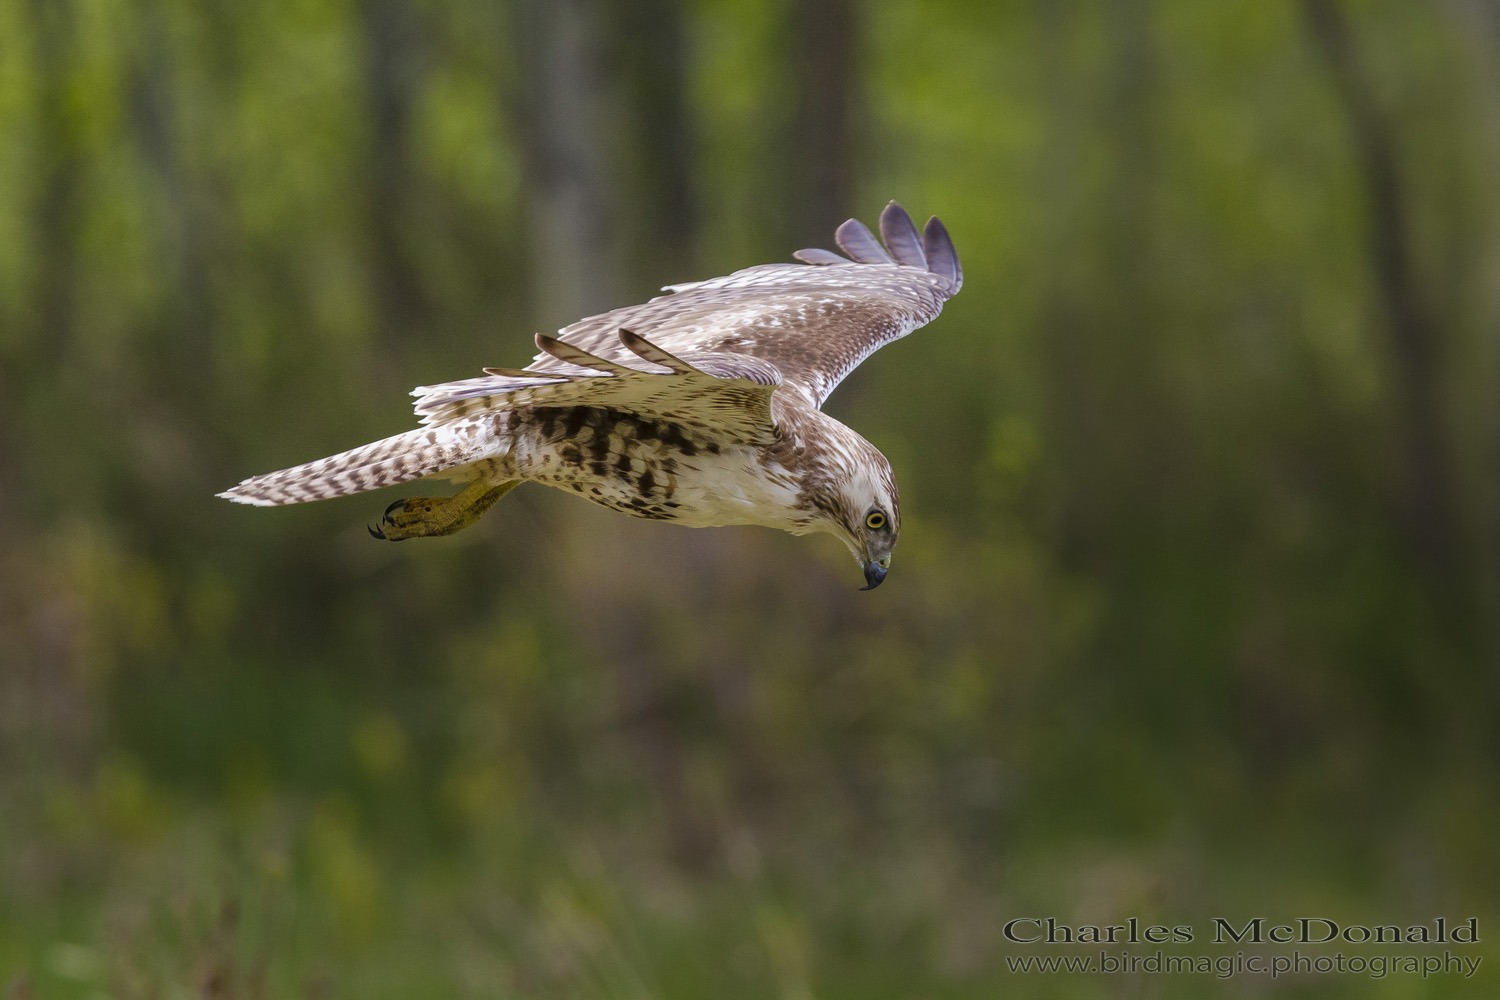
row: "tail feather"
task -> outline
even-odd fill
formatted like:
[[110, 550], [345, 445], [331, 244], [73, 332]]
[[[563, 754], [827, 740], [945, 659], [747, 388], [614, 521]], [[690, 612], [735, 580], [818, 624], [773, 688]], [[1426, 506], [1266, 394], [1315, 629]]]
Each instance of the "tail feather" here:
[[236, 502], [260, 506], [280, 506], [360, 493], [416, 479], [473, 461], [472, 445], [461, 446], [455, 437], [434, 428], [419, 428], [331, 456], [270, 473], [253, 476], [217, 496]]

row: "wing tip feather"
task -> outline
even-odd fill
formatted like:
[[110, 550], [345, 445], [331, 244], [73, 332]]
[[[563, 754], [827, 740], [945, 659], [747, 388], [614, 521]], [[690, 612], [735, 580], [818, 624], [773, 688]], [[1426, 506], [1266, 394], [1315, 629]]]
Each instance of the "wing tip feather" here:
[[922, 241], [910, 216], [897, 201], [891, 200], [883, 210], [878, 221], [882, 240], [898, 264], [928, 270], [928, 262]]
[[882, 211], [879, 220], [879, 238], [864, 224], [853, 217], [836, 228], [834, 241], [847, 257], [825, 249], [805, 247], [792, 255], [804, 264], [818, 266], [857, 264], [892, 265], [919, 268], [932, 274], [942, 281], [942, 289], [949, 297], [957, 292], [963, 281], [962, 268], [947, 228], [933, 215], [920, 231], [899, 201], [890, 200]]
[[922, 236], [929, 270], [945, 279], [948, 285], [950, 294], [957, 292], [963, 283], [962, 267], [950, 235], [945, 226], [937, 216], [931, 216], [925, 225]]
[[819, 248], [804, 248], [794, 252], [793, 256], [804, 263], [816, 266], [826, 266], [852, 263], [848, 258], [828, 250]]
[[835, 230], [834, 238], [837, 245], [854, 261], [865, 264], [891, 264], [896, 263], [868, 227], [858, 219], [849, 218]]

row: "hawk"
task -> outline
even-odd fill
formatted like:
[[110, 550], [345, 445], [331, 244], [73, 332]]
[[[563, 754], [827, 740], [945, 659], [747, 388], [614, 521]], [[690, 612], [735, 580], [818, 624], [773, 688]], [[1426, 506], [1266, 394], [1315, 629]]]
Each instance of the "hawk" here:
[[272, 507], [354, 494], [431, 476], [467, 483], [455, 496], [407, 498], [390, 505], [371, 535], [388, 540], [447, 535], [471, 524], [522, 481], [541, 482], [630, 515], [692, 526], [763, 525], [799, 534], [825, 532], [838, 536], [860, 562], [868, 590], [884, 581], [901, 524], [896, 482], [888, 460], [861, 435], [819, 410], [831, 390], [872, 352], [930, 322], [962, 285], [962, 269], [944, 224], [932, 217], [920, 233], [902, 207], [891, 201], [880, 217], [881, 240], [854, 218], [838, 227], [834, 239], [847, 257], [820, 248], [797, 251], [798, 264], [765, 264], [704, 281], [667, 286], [663, 296], [578, 321], [553, 336], [536, 335], [539, 353], [525, 369], [486, 368], [484, 376], [413, 389], [421, 427], [337, 455], [249, 478], [218, 496], [242, 503]]

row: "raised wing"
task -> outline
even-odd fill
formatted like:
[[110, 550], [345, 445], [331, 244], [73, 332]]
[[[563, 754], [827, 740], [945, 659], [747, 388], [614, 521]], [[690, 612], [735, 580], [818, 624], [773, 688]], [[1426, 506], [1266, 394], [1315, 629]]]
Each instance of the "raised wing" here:
[[[630, 360], [616, 335], [622, 329], [636, 330], [660, 348], [686, 357], [688, 352], [738, 355], [767, 362], [780, 372], [785, 390], [799, 391], [812, 406], [819, 406], [847, 374], [877, 349], [930, 322], [962, 285], [962, 270], [947, 230], [935, 216], [920, 233], [898, 203], [890, 202], [880, 217], [881, 241], [859, 221], [847, 220], [834, 235], [846, 257], [826, 250], [801, 250], [794, 255], [805, 263], [759, 265], [706, 281], [667, 286], [668, 293], [644, 303], [585, 318], [560, 330], [560, 338], [608, 363]], [[567, 370], [567, 361], [545, 348], [525, 372], [531, 377]]]
[[748, 356], [700, 351], [674, 355], [628, 330], [617, 330], [614, 351], [630, 358], [631, 366], [600, 357], [545, 335], [536, 335], [537, 347], [555, 364], [548, 370], [486, 369], [487, 376], [415, 388], [415, 409], [424, 425], [443, 424], [498, 408], [595, 406], [621, 410], [705, 430], [720, 440], [752, 444], [768, 444], [775, 436], [770, 410], [771, 395], [782, 382], [781, 374], [764, 360]]

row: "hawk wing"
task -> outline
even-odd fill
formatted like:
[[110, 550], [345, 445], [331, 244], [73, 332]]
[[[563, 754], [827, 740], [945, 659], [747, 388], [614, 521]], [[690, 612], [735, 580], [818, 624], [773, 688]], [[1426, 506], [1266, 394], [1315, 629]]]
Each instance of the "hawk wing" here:
[[[854, 218], [840, 225], [834, 238], [847, 257], [824, 250], [800, 250], [794, 255], [805, 263], [759, 265], [706, 281], [667, 286], [668, 295], [580, 320], [559, 331], [561, 339], [606, 361], [631, 360], [617, 336], [622, 328], [638, 332], [658, 348], [686, 357], [692, 353], [711, 353], [767, 362], [779, 372], [783, 387], [800, 393], [812, 406], [819, 407], [839, 382], [874, 351], [930, 322], [962, 285], [962, 270], [948, 233], [938, 218], [930, 218], [920, 235], [906, 211], [892, 201], [880, 216], [881, 241]], [[554, 372], [578, 374], [568, 362], [546, 348], [527, 369], [535, 377]]]
[[554, 367], [527, 370], [486, 368], [487, 376], [415, 388], [415, 409], [424, 425], [442, 424], [494, 410], [521, 407], [605, 407], [668, 420], [705, 431], [716, 439], [751, 444], [770, 444], [775, 435], [770, 409], [771, 396], [783, 380], [774, 366], [754, 357], [697, 350], [674, 355], [628, 330], [617, 330], [613, 353], [629, 356], [632, 366], [596, 356], [546, 335], [536, 335], [537, 346]]

